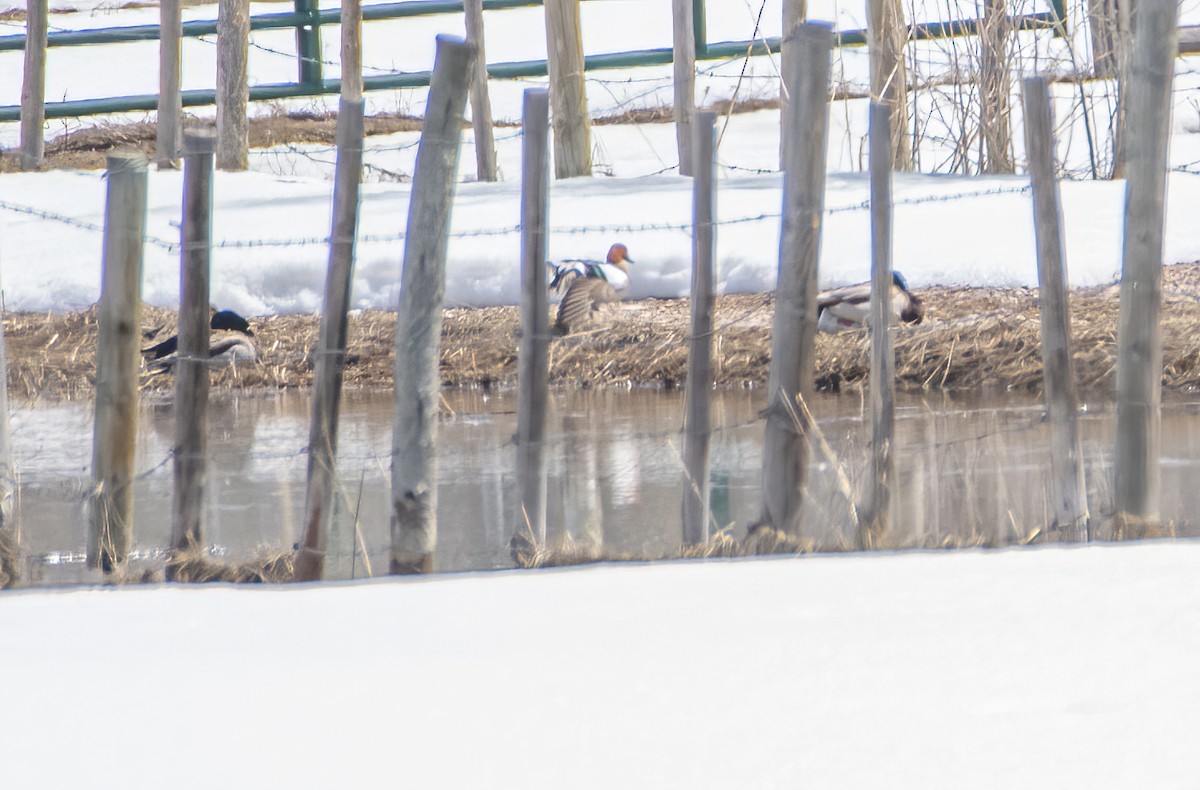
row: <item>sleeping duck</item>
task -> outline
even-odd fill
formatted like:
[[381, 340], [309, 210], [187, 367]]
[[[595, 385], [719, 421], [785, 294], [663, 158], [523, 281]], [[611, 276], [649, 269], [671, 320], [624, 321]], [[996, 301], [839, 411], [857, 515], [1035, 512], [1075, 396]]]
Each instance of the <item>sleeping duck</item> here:
[[[252, 340], [253, 332], [247, 320], [236, 312], [229, 310], [222, 310], [214, 313], [210, 321], [210, 328], [217, 333], [210, 338], [209, 358], [214, 362], [231, 363], [250, 362], [256, 360], [257, 352]], [[177, 358], [178, 336], [173, 335], [163, 341], [142, 351], [143, 358], [157, 368], [172, 367]]]
[[[818, 296], [818, 315], [817, 326], [819, 331], [833, 333], [866, 325], [870, 310], [871, 283], [867, 282], [821, 292]], [[909, 291], [904, 277], [897, 271], [892, 273], [892, 319], [908, 324], [920, 324], [924, 316], [924, 308], [920, 299]]]
[[561, 264], [549, 264], [553, 270], [550, 288], [552, 292], [564, 294], [559, 305], [555, 326], [561, 334], [568, 334], [571, 329], [591, 316], [592, 312], [602, 303], [616, 301], [624, 296], [630, 285], [629, 264], [633, 263], [624, 244], [617, 243], [610, 247], [605, 262], [585, 261], [567, 261]]

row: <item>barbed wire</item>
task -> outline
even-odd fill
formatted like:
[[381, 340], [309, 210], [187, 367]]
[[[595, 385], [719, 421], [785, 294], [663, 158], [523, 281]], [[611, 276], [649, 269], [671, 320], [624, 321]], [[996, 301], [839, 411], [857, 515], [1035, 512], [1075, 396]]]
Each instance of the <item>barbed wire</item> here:
[[[621, 223], [552, 226], [548, 231], [553, 234], [571, 235], [658, 232], [666, 231], [689, 232], [693, 227], [690, 220], [685, 222]], [[330, 242], [329, 236], [308, 236], [277, 239], [230, 239], [214, 241], [212, 249], [253, 249], [324, 246]], [[1018, 187], [1001, 187], [939, 195], [922, 196], [892, 201], [894, 207], [910, 206], [980, 197], [1027, 193], [1032, 188], [1028, 184]], [[0, 199], [0, 209], [51, 221], [95, 233], [103, 233], [103, 225], [62, 214]], [[501, 226], [452, 231], [449, 236], [462, 239], [513, 235], [521, 232], [519, 223]], [[782, 212], [765, 212], [757, 214], [718, 220], [716, 226], [731, 226], [780, 220]], [[356, 239], [359, 244], [387, 243], [402, 241], [408, 236], [404, 231], [386, 234], [360, 234]], [[870, 210], [869, 198], [858, 202], [826, 208], [824, 214], [829, 215]], [[173, 253], [181, 249], [181, 242], [162, 239], [147, 233], [145, 243]]]

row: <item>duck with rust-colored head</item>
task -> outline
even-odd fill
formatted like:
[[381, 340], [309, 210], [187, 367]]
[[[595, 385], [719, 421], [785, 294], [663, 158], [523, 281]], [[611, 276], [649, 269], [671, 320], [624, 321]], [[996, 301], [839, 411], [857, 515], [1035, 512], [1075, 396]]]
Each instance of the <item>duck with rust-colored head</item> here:
[[564, 294], [559, 305], [555, 326], [561, 334], [568, 334], [573, 328], [589, 319], [594, 311], [602, 304], [622, 299], [630, 287], [630, 275], [629, 264], [634, 263], [625, 244], [617, 243], [611, 246], [604, 262], [572, 260], [557, 264], [549, 264], [552, 270], [551, 291]]
[[[818, 296], [818, 331], [833, 333], [862, 326], [867, 323], [870, 311], [871, 282], [867, 282], [821, 292]], [[898, 272], [892, 272], [891, 304], [893, 320], [912, 325], [921, 323], [924, 317], [924, 308], [920, 299], [909, 291], [905, 278]]]

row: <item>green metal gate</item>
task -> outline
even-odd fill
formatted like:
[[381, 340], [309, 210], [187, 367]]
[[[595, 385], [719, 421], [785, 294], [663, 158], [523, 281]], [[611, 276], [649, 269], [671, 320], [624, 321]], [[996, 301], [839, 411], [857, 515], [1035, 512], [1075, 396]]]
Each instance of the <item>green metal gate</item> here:
[[[265, 100], [334, 94], [340, 92], [340, 80], [323, 78], [320, 28], [340, 23], [340, 9], [319, 10], [318, 0], [294, 0], [294, 11], [251, 17], [250, 30], [296, 29], [298, 77], [296, 82], [250, 86], [250, 100]], [[710, 60], [779, 51], [780, 38], [709, 43], [707, 39], [705, 0], [694, 0], [696, 60]], [[46, 103], [46, 118], [76, 117], [106, 113], [156, 110], [158, 98], [155, 94]], [[158, 24], [49, 33], [48, 46], [55, 47], [156, 40], [160, 37]], [[462, 0], [411, 0], [363, 7], [364, 22], [464, 12]], [[618, 69], [672, 63], [672, 47], [598, 54], [585, 57], [586, 70]], [[930, 39], [975, 34], [979, 25], [978, 19], [913, 25], [910, 29], [912, 39]], [[364, 76], [364, 91], [422, 87], [429, 86], [429, 71]], [[538, 60], [489, 64], [488, 75], [496, 80], [546, 76], [546, 61]], [[1057, 27], [1065, 16], [1065, 0], [1051, 0], [1052, 11], [1011, 17], [1015, 30]], [[183, 91], [183, 106], [202, 106], [215, 104], [215, 89]], [[216, 20], [184, 22], [182, 35], [189, 37], [216, 35]], [[485, 11], [541, 6], [543, 0], [483, 0]], [[866, 30], [843, 31], [838, 34], [839, 46], [865, 45]], [[23, 35], [0, 37], [0, 51], [23, 50], [26, 39]], [[20, 106], [0, 106], [0, 122], [19, 120]]]

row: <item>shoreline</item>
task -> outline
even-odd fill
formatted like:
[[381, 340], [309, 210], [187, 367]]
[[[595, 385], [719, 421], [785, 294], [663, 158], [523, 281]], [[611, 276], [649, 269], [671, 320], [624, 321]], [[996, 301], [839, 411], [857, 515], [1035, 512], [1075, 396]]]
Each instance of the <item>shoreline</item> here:
[[[1040, 325], [1035, 288], [928, 288], [915, 291], [926, 304], [927, 320], [917, 326], [898, 328], [895, 336], [897, 385], [899, 391], [1038, 392], [1041, 386]], [[686, 383], [689, 300], [649, 299], [610, 304], [589, 328], [551, 342], [550, 382], [557, 389], [642, 386], [673, 389]], [[9, 313], [4, 319], [9, 369], [9, 394], [14, 400], [69, 400], [92, 396], [95, 372], [96, 308], [70, 313]], [[500, 389], [516, 387], [519, 311], [517, 307], [454, 308], [444, 311], [441, 359], [442, 387], [461, 389]], [[312, 386], [311, 350], [318, 341], [318, 316], [310, 314], [250, 317], [260, 357], [256, 363], [213, 369], [213, 390], [240, 392], [295, 390]], [[713, 386], [729, 388], [765, 386], [769, 372], [773, 294], [736, 294], [717, 297]], [[1164, 267], [1164, 390], [1179, 392], [1200, 391], [1200, 349], [1192, 340], [1193, 327], [1200, 323], [1200, 263]], [[1116, 358], [1117, 288], [1107, 287], [1071, 291], [1070, 306], [1076, 377], [1080, 391], [1094, 391], [1114, 385]], [[394, 312], [358, 311], [351, 314], [344, 386], [347, 390], [390, 390], [393, 373]], [[853, 330], [834, 335], [817, 334], [817, 390], [858, 390], [865, 384], [870, 362], [866, 331]], [[173, 386], [173, 376], [142, 371], [141, 391], [166, 394]], [[163, 332], [173, 332], [174, 310], [145, 307], [143, 326], [167, 325]]]

